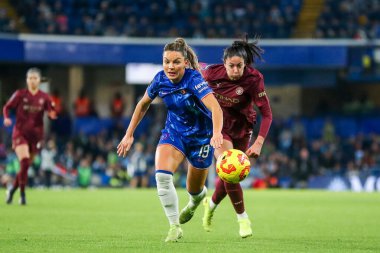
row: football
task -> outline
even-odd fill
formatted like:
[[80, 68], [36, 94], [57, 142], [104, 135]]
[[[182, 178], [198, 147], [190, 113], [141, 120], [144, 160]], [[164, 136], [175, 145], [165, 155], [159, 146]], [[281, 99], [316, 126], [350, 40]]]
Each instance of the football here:
[[250, 171], [250, 161], [248, 157], [245, 153], [240, 150], [236, 149], [230, 149], [223, 152], [218, 158], [216, 164], [216, 171], [219, 177], [224, 181], [228, 183], [232, 183], [236, 184], [245, 179], [248, 175]]

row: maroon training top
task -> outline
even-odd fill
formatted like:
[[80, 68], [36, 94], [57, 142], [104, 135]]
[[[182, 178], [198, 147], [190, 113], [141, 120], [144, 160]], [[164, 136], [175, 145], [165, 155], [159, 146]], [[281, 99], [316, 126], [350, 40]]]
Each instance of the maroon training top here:
[[16, 114], [16, 122], [13, 129], [13, 137], [21, 135], [26, 137], [30, 137], [42, 139], [43, 137], [43, 119], [44, 111], [50, 111], [54, 109], [52, 102], [48, 94], [40, 90], [33, 96], [27, 89], [20, 89], [15, 92], [3, 108], [3, 114], [4, 118], [9, 116], [9, 109], [14, 109]]
[[227, 133], [232, 139], [238, 139], [246, 137], [248, 133], [252, 133], [253, 126], [256, 122], [256, 112], [254, 109], [254, 104], [258, 107], [262, 115], [262, 122], [260, 128], [259, 134], [265, 138], [269, 130], [272, 120], [272, 113], [268, 98], [265, 91], [263, 75], [257, 70], [249, 66], [246, 67], [242, 77], [238, 80], [233, 81], [229, 79], [223, 64], [208, 65], [201, 71], [205, 79], [213, 90], [216, 97], [222, 107], [224, 120], [223, 128], [223, 132]]

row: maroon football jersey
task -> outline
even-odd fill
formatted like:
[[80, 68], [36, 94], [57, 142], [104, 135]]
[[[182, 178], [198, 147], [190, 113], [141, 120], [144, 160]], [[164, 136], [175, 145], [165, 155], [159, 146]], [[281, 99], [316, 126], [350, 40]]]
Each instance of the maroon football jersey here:
[[[223, 64], [208, 65], [202, 72], [203, 76], [213, 90], [216, 97], [222, 107], [224, 120], [223, 128], [223, 132], [235, 139], [243, 138], [252, 133], [253, 127], [256, 122], [256, 112], [254, 109], [254, 104], [259, 108], [269, 108], [271, 118], [271, 113], [268, 99], [265, 92], [263, 75], [257, 70], [251, 67], [246, 67], [242, 77], [238, 80], [233, 81], [229, 79]], [[270, 126], [262, 134], [264, 138], [265, 138]]]
[[14, 138], [20, 135], [24, 136], [25, 138], [42, 139], [43, 137], [43, 119], [44, 111], [49, 111], [54, 110], [52, 102], [48, 94], [44, 92], [39, 90], [34, 96], [26, 89], [20, 89], [15, 92], [6, 104], [3, 109], [4, 117], [8, 117], [9, 109], [14, 109], [16, 114], [16, 121], [13, 130], [13, 138]]

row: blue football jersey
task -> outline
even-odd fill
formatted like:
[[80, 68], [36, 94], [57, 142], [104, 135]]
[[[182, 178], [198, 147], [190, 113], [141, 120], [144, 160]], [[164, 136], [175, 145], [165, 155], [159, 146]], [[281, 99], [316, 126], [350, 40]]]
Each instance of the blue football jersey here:
[[186, 69], [182, 80], [178, 83], [172, 83], [167, 77], [163, 71], [158, 72], [147, 89], [147, 94], [153, 100], [156, 96], [160, 96], [168, 109], [167, 120], [166, 118], [165, 129], [169, 131], [174, 131], [178, 133], [182, 136], [212, 136], [212, 120], [211, 113], [204, 105], [201, 101], [202, 98], [212, 92], [207, 83], [198, 71], [191, 69]]

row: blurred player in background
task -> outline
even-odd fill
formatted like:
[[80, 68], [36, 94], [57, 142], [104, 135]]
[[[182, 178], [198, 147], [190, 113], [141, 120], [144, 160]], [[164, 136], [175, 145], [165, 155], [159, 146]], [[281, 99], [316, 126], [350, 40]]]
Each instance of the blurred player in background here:
[[[179, 38], [164, 47], [163, 58], [163, 70], [156, 75], [142, 98], [138, 103], [135, 109], [129, 126], [124, 137], [118, 146], [117, 155], [125, 156], [129, 150], [134, 140], [133, 134], [137, 126], [144, 116], [153, 100], [157, 96], [161, 97], [168, 109], [167, 120], [158, 144], [155, 161], [157, 189], [160, 200], [170, 224], [170, 228], [165, 242], [174, 242], [181, 238], [183, 233], [179, 223], [192, 218], [195, 210], [204, 198], [207, 192], [205, 185], [208, 169], [212, 162], [214, 148], [219, 148], [223, 142], [222, 129], [223, 113], [210, 88], [200, 74], [197, 56], [183, 39]], [[173, 175], [185, 157], [188, 162], [187, 187], [190, 196], [190, 200], [179, 216], [178, 197], [173, 182]]]
[[16, 121], [13, 129], [12, 138], [12, 148], [14, 149], [20, 163], [20, 170], [16, 177], [12, 188], [7, 190], [6, 204], [11, 204], [15, 192], [20, 186], [20, 204], [25, 206], [26, 202], [25, 189], [27, 181], [27, 175], [28, 169], [34, 157], [39, 151], [41, 147], [43, 139], [43, 120], [44, 112], [47, 111], [48, 115], [51, 119], [56, 119], [57, 116], [52, 102], [49, 95], [39, 89], [41, 78], [41, 71], [37, 68], [30, 68], [26, 75], [27, 89], [21, 89], [16, 91], [5, 105], [3, 108], [4, 124], [7, 127], [12, 125], [12, 121], [9, 116], [9, 110], [14, 108], [16, 116]]
[[[247, 36], [243, 41], [234, 41], [232, 45], [225, 49], [223, 57], [224, 64], [208, 65], [201, 71], [204, 77], [213, 91], [222, 108], [224, 121], [222, 133], [224, 140], [221, 148], [216, 150], [214, 154], [217, 159], [226, 150], [233, 148], [245, 151], [247, 155], [256, 158], [260, 155], [261, 149], [272, 122], [272, 113], [268, 98], [265, 91], [263, 75], [257, 70], [252, 67], [253, 63], [256, 58], [261, 58], [262, 50], [257, 45], [257, 40], [249, 44]], [[215, 191], [211, 199], [205, 197], [205, 213], [203, 219], [203, 226], [206, 231], [210, 231], [211, 222], [215, 210], [218, 204], [228, 195], [237, 214], [238, 222], [240, 226], [239, 235], [244, 238], [252, 235], [251, 223], [245, 209], [242, 189], [240, 184], [233, 184], [227, 183], [218, 178], [217, 179]], [[258, 136], [250, 148], [249, 145], [256, 119], [255, 104], [262, 114], [262, 119]]]

